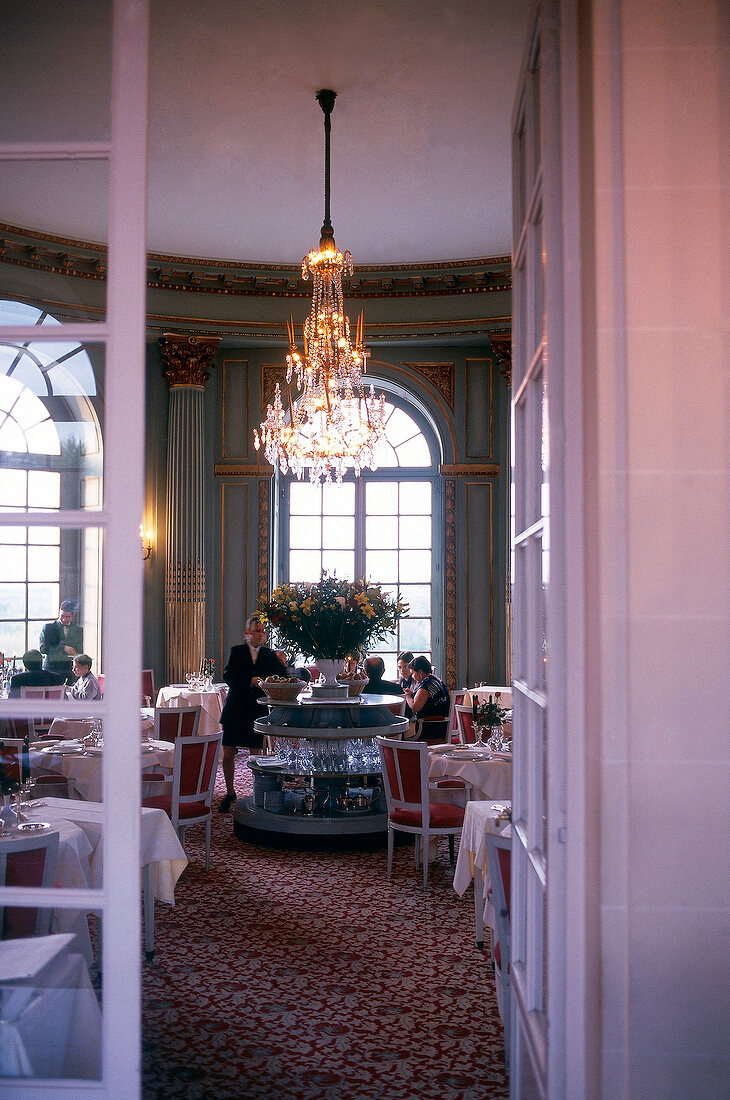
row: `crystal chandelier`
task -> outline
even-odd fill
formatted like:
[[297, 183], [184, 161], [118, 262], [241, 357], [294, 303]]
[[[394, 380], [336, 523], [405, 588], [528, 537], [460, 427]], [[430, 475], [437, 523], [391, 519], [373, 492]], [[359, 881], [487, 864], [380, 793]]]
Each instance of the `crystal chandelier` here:
[[[357, 476], [363, 468], [377, 468], [376, 449], [385, 432], [385, 396], [376, 397], [372, 385], [367, 393], [363, 381], [368, 353], [363, 343], [363, 314], [358, 317], [354, 348], [351, 342], [349, 318], [344, 313], [342, 277], [353, 273], [352, 254], [337, 250], [330, 218], [330, 118], [336, 96], [333, 90], [320, 90], [316, 95], [325, 116], [325, 211], [318, 251], [311, 250], [302, 262], [302, 277], [313, 279], [312, 309], [303, 326], [303, 356], [296, 345], [293, 318], [286, 323], [290, 349], [287, 359], [288, 409], [283, 406], [279, 382], [259, 431], [254, 430], [254, 445], [257, 451], [263, 446], [267, 460], [285, 474], [290, 469], [300, 480], [308, 467], [310, 482], [331, 481], [334, 476], [339, 483], [350, 465]], [[300, 393], [293, 400], [291, 394], [293, 378]]]

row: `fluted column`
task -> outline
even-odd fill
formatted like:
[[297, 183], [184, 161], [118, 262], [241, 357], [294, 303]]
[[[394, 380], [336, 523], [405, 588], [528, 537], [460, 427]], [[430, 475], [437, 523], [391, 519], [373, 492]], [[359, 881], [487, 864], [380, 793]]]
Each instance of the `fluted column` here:
[[205, 385], [218, 347], [219, 339], [166, 334], [160, 341], [165, 372], [170, 388], [168, 420], [167, 471], [167, 510], [165, 600], [166, 682], [182, 682], [187, 672], [198, 671], [202, 658], [206, 656], [206, 576], [204, 554], [205, 539], [204, 402]]

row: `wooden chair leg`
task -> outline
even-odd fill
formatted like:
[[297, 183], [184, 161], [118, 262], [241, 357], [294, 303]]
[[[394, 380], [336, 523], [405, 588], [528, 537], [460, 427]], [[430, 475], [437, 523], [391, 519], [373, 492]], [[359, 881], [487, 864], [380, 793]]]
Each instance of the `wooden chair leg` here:
[[388, 826], [387, 849], [387, 879], [389, 883], [391, 880], [392, 862], [394, 843], [394, 831]]

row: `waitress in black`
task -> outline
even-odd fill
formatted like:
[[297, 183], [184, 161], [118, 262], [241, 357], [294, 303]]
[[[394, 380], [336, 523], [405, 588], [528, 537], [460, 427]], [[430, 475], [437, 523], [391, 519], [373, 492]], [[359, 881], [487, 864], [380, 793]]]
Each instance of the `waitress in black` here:
[[246, 640], [243, 644], [232, 647], [222, 678], [229, 688], [221, 716], [221, 724], [223, 728], [222, 751], [222, 768], [226, 785], [226, 793], [218, 808], [220, 813], [226, 813], [233, 805], [237, 798], [234, 785], [235, 759], [238, 748], [243, 747], [253, 750], [261, 749], [264, 739], [253, 730], [253, 723], [257, 718], [266, 714], [266, 707], [259, 704], [262, 681], [269, 676], [287, 676], [287, 670], [274, 651], [265, 645], [266, 634], [261, 620], [255, 615], [248, 618], [245, 625]]

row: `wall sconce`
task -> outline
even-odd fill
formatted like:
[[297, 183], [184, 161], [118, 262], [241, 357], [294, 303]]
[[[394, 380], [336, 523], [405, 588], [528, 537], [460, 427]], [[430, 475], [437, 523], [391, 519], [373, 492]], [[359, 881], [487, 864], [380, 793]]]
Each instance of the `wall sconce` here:
[[142, 554], [143, 560], [147, 560], [150, 558], [152, 550], [152, 533], [149, 531], [145, 531], [142, 524], [140, 524], [139, 531], [142, 547]]

